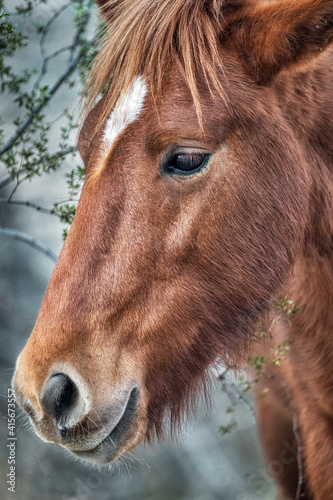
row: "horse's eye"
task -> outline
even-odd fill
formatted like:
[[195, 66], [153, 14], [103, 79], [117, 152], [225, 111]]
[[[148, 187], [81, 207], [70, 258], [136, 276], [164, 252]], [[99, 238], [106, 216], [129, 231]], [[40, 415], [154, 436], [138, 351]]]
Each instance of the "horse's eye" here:
[[169, 158], [164, 167], [165, 173], [171, 173], [181, 175], [187, 175], [195, 173], [201, 170], [207, 163], [211, 154], [195, 153], [179, 153], [175, 154]]

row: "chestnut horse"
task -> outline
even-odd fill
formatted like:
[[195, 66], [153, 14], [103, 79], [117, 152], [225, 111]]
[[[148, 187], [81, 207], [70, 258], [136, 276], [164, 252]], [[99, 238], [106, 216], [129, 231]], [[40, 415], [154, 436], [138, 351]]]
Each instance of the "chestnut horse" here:
[[[258, 326], [268, 321], [279, 297], [289, 296], [300, 309], [292, 324], [281, 317], [272, 326], [273, 343], [291, 341], [291, 352], [280, 370], [267, 372], [265, 384], [270, 385], [266, 397], [259, 398], [259, 423], [269, 463], [279, 464], [281, 498], [312, 498], [318, 500], [333, 499], [333, 256], [333, 54], [329, 47], [333, 37], [333, 0], [110, 0], [98, 1], [109, 26], [90, 78], [89, 104], [107, 87], [106, 93], [86, 117], [79, 138], [79, 148], [86, 167], [86, 179], [71, 228], [51, 278], [34, 330], [18, 360], [13, 382], [19, 404], [27, 411], [37, 433], [43, 440], [63, 446], [77, 456], [96, 463], [107, 463], [129, 451], [143, 440], [162, 435], [166, 420], [175, 428], [191, 407], [217, 357], [230, 366], [240, 366], [252, 348]], [[293, 444], [297, 434], [297, 457], [292, 461], [285, 448]]]

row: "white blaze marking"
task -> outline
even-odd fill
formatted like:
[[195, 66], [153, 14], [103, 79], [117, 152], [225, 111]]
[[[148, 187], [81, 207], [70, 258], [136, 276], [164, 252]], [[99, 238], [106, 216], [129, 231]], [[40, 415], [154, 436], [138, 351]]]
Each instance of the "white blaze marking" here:
[[138, 118], [143, 106], [144, 99], [147, 92], [147, 87], [142, 77], [138, 76], [135, 80], [132, 86], [124, 97], [118, 102], [116, 104], [108, 120], [104, 131], [103, 140], [105, 147], [105, 156], [107, 156], [118, 137], [126, 128], [130, 124]]

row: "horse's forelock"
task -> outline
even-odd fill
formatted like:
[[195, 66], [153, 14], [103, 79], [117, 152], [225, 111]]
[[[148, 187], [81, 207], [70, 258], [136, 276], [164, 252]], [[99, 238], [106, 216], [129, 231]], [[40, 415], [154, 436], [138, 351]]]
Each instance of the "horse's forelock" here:
[[224, 92], [218, 77], [219, 69], [223, 70], [223, 63], [219, 48], [219, 35], [226, 24], [223, 16], [228, 14], [231, 6], [235, 7], [246, 2], [219, 0], [161, 0], [152, 2], [148, 0], [138, 0], [134, 3], [130, 0], [110, 0], [101, 7], [106, 14], [108, 26], [105, 32], [103, 47], [96, 59], [86, 86], [87, 100], [84, 111], [89, 110], [100, 94], [108, 86], [104, 110], [100, 119], [100, 125], [119, 99], [130, 89], [139, 74], [150, 84], [150, 91], [154, 99], [161, 94], [166, 75], [170, 69], [170, 64], [178, 64], [191, 93], [196, 111], [200, 123], [202, 113], [198, 85], [198, 75], [203, 79], [209, 89], [216, 91], [224, 99]]

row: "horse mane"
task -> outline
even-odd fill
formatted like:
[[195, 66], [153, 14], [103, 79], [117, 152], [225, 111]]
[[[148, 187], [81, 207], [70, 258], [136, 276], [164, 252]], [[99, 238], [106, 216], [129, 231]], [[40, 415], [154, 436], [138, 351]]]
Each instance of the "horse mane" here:
[[198, 74], [204, 81], [212, 93], [213, 88], [220, 96], [224, 97], [223, 89], [218, 79], [219, 68], [223, 69], [218, 43], [223, 24], [223, 15], [229, 8], [229, 0], [135, 0], [109, 0], [103, 5], [102, 10], [108, 22], [108, 26], [104, 34], [103, 46], [95, 60], [86, 87], [87, 102], [84, 109], [87, 113], [101, 93], [107, 89], [104, 110], [102, 114], [100, 124], [117, 102], [133, 84], [136, 77], [140, 74], [148, 82], [154, 102], [163, 90], [163, 84], [167, 70], [173, 64], [179, 65], [192, 95], [195, 109], [201, 124], [201, 111], [198, 87]]

